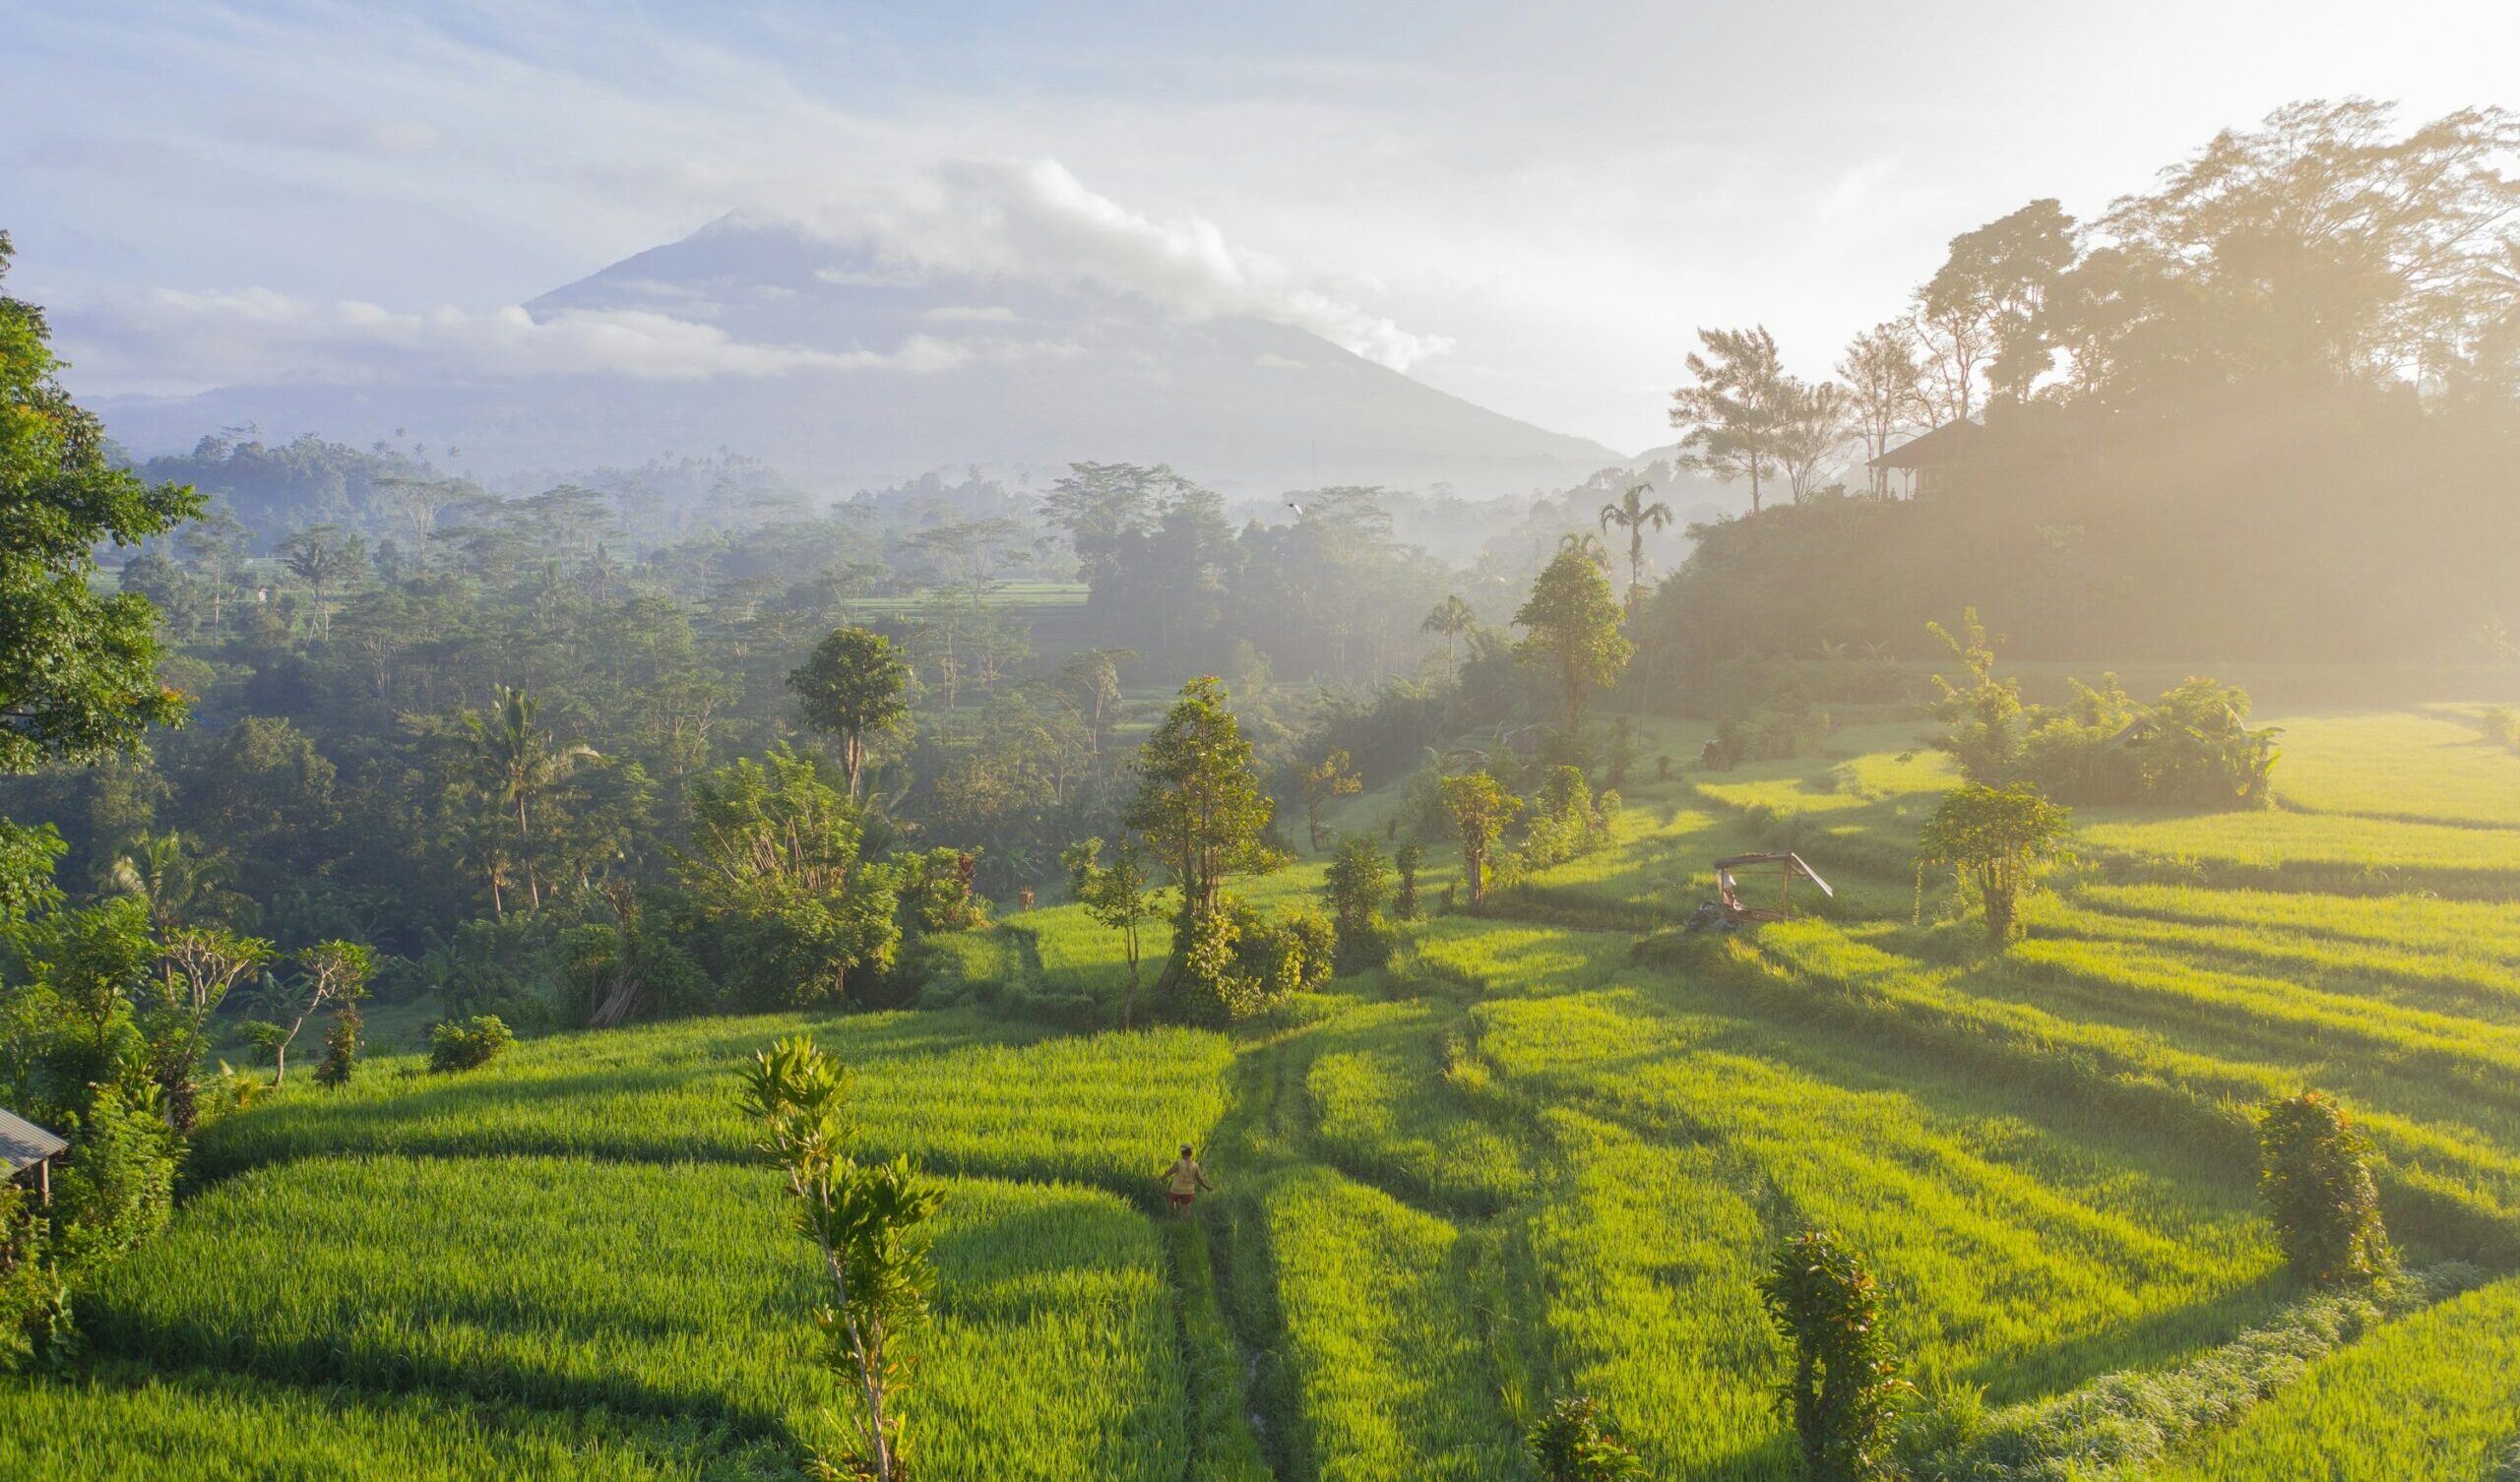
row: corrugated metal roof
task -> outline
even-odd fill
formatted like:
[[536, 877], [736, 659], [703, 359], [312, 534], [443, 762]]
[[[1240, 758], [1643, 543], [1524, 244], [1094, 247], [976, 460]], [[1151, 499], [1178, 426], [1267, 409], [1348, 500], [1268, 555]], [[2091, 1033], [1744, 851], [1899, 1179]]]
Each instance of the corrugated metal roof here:
[[13, 1173], [33, 1163], [59, 1155], [69, 1147], [65, 1140], [0, 1108], [0, 1172]]

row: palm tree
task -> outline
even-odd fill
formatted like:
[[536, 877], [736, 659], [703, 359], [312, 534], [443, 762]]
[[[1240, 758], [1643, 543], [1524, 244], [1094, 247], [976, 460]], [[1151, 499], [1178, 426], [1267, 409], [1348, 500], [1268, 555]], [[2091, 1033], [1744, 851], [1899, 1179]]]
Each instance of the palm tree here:
[[1449, 594], [1433, 608], [1421, 624], [1421, 632], [1443, 636], [1446, 640], [1448, 664], [1455, 661], [1458, 639], [1476, 629], [1477, 619], [1474, 609], [1457, 594]]
[[530, 807], [532, 800], [566, 777], [580, 762], [599, 755], [582, 742], [559, 746], [551, 733], [533, 728], [537, 705], [522, 687], [497, 686], [499, 705], [494, 721], [468, 712], [466, 719], [484, 789], [504, 808], [513, 806], [519, 833], [520, 853], [525, 856], [531, 899], [539, 906], [539, 891], [531, 851]]
[[189, 841], [178, 832], [159, 835], [142, 835], [132, 851], [116, 857], [107, 870], [106, 887], [115, 893], [139, 897], [146, 905], [154, 938], [162, 946], [196, 909], [216, 909], [225, 893], [220, 888], [233, 873], [223, 857], [194, 855]]
[[1643, 541], [1648, 528], [1660, 530], [1670, 525], [1674, 517], [1666, 502], [1644, 503], [1644, 496], [1652, 489], [1649, 483], [1628, 488], [1618, 504], [1604, 506], [1600, 512], [1600, 525], [1605, 536], [1611, 525], [1619, 525], [1627, 531], [1629, 544], [1630, 582], [1625, 598], [1631, 613], [1641, 598], [1644, 562]]
[[1592, 531], [1569, 532], [1561, 537], [1558, 549], [1560, 553], [1573, 552], [1589, 558], [1598, 566], [1607, 567], [1607, 552], [1600, 537]]

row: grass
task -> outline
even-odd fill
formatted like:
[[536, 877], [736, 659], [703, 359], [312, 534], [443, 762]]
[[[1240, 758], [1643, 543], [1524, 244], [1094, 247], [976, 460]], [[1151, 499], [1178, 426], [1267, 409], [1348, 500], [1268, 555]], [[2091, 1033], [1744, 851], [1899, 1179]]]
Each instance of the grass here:
[[2476, 726], [2439, 715], [2383, 713], [2285, 719], [2277, 792], [2284, 805], [2303, 812], [2520, 830], [2520, 756], [2488, 741]]
[[2314, 1477], [2330, 1482], [2397, 1482], [2418, 1477], [2490, 1482], [2507, 1475], [2515, 1438], [2520, 1438], [2520, 1281], [2506, 1280], [2394, 1324], [2322, 1363], [2230, 1429], [2160, 1474], [2163, 1482], [2263, 1482]]
[[[1886, 1325], [1916, 1378], [1985, 1391], [1980, 1478], [2485, 1476], [2520, 1432], [2520, 838], [2469, 726], [2414, 711], [2290, 721], [2276, 810], [2248, 815], [2088, 810], [2083, 860], [2027, 909], [2028, 939], [1996, 954], [1956, 911], [1946, 876], [1917, 882], [1912, 831], [1952, 775], [1910, 719], [1841, 729], [1816, 757], [1654, 778], [1655, 747], [1685, 763], [1703, 729], [1656, 721], [1608, 847], [1500, 889], [1485, 909], [1406, 924], [1393, 962], [1233, 1031], [1114, 1030], [1124, 972], [1117, 936], [1058, 902], [931, 945], [948, 970], [920, 1009], [870, 1016], [722, 1019], [535, 1039], [479, 1073], [429, 1077], [409, 1054], [381, 1057], [342, 1093], [300, 1083], [204, 1133], [173, 1227], [79, 1295], [93, 1372], [0, 1385], [0, 1475], [159, 1476], [152, 1457], [185, 1456], [181, 1476], [743, 1478], [786, 1473], [827, 1432], [830, 1380], [807, 1362], [815, 1271], [732, 1104], [733, 1066], [773, 1036], [808, 1028], [851, 1066], [859, 1149], [914, 1154], [946, 1185], [936, 1309], [907, 1405], [921, 1477], [1529, 1481], [1519, 1434], [1554, 1395], [1595, 1393], [1658, 1478], [1783, 1482], [1796, 1468], [1772, 1396], [1783, 1354], [1752, 1285], [1778, 1239], [1809, 1224], [1845, 1233], [1883, 1280]], [[2339, 1093], [2373, 1137], [2389, 1223], [2412, 1258], [2481, 1261], [2498, 1283], [2383, 1312], [2304, 1292], [2283, 1269], [2254, 1195], [2253, 1107], [2308, 1084]], [[1738, 935], [1659, 933], [1710, 894], [1713, 857], [1780, 845], [1803, 851], [1839, 889], [1801, 920]], [[1160, 1213], [1156, 1172], [1189, 1141], [1219, 1186], [1188, 1219]], [[1262, 905], [1318, 895], [1317, 858], [1239, 888]], [[1396, 801], [1389, 788], [1343, 803], [1333, 822], [1372, 826]], [[1424, 896], [1460, 880], [1456, 850], [1431, 843]], [[1160, 924], [1145, 944], [1150, 984], [1167, 945]]]

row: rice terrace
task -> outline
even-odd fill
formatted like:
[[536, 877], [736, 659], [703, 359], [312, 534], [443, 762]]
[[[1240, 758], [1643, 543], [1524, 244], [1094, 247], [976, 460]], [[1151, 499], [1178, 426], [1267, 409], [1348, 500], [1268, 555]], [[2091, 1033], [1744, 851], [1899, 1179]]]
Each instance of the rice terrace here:
[[2023, 7], [1772, 5], [1048, 7], [156, 4], [0, 7], [0, 1482], [2520, 1482], [2520, 10], [2480, 0]]

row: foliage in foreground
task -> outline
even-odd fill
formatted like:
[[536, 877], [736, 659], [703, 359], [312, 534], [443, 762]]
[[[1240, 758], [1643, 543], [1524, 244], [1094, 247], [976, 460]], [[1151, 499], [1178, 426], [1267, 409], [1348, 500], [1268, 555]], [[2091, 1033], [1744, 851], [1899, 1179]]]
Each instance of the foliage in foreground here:
[[1922, 860], [1953, 866], [1981, 898], [1988, 937], [2000, 945], [2013, 936], [2020, 897], [2034, 886], [2040, 868], [2060, 851], [2070, 831], [2070, 810], [2054, 805], [2025, 784], [1998, 789], [1972, 782], [1948, 793], [1919, 834]]
[[848, 1151], [847, 1071], [807, 1036], [781, 1038], [755, 1056], [742, 1070], [742, 1102], [797, 1203], [796, 1223], [817, 1250], [833, 1295], [813, 1312], [828, 1363], [855, 1392], [850, 1402], [855, 1449], [842, 1465], [822, 1461], [817, 1469], [828, 1476], [864, 1475], [878, 1482], [904, 1479], [902, 1421], [895, 1400], [912, 1361], [899, 1345], [927, 1317], [933, 1276], [924, 1227], [942, 1204], [942, 1192], [919, 1177], [906, 1156], [886, 1162], [861, 1162]]
[[1887, 1431], [1899, 1399], [1910, 1388], [1898, 1375], [1880, 1325], [1878, 1285], [1859, 1257], [1831, 1231], [1805, 1231], [1786, 1241], [1759, 1281], [1759, 1293], [1773, 1321], [1793, 1345], [1792, 1369], [1778, 1401], [1794, 1429], [1807, 1476], [1832, 1482], [1856, 1482], [1878, 1475], [1886, 1459]]
[[1647, 1475], [1635, 1452], [1605, 1426], [1599, 1401], [1590, 1396], [1579, 1395], [1557, 1399], [1527, 1435], [1534, 1464], [1542, 1482], [1642, 1482]]
[[2341, 1108], [2317, 1091], [2306, 1091], [2269, 1104], [2261, 1115], [2258, 1134], [2262, 1159], [2260, 1187], [2293, 1268], [2305, 1279], [2325, 1284], [2371, 1279], [2394, 1266], [2382, 1222], [2378, 1192], [2368, 1166], [2369, 1144]]

